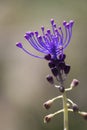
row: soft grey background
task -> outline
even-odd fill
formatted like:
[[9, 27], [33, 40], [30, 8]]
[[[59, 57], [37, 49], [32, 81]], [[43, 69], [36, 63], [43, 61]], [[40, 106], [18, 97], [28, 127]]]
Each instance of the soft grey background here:
[[[65, 51], [67, 58], [66, 62], [70, 64], [72, 68], [70, 73], [67, 79], [66, 86], [68, 87], [73, 78], [76, 78], [80, 80], [80, 86], [70, 92], [69, 97], [72, 97], [73, 101], [77, 103], [81, 110], [87, 111], [87, 0], [0, 0], [0, 130], [58, 130], [63, 130], [63, 119], [62, 114], [54, 118], [50, 124], [44, 124], [43, 119], [44, 115], [54, 112], [61, 108], [62, 104], [61, 102], [56, 102], [50, 111], [46, 111], [42, 106], [43, 102], [60, 94], [57, 89], [53, 88], [46, 82], [45, 77], [48, 74], [50, 74], [50, 71], [45, 60], [40, 60], [29, 56], [16, 47], [15, 44], [17, 41], [21, 41], [24, 43], [25, 47], [32, 51], [32, 52], [37, 53], [32, 47], [28, 45], [23, 36], [24, 36], [25, 32], [30, 30], [34, 31], [39, 30], [41, 33], [40, 28], [43, 24], [46, 28], [50, 28], [50, 18], [54, 18], [57, 25], [62, 25], [62, 21], [64, 20], [68, 21], [72, 19], [76, 22], [73, 28], [73, 34], [70, 45]], [[76, 129], [77, 130], [87, 130], [87, 122], [80, 117], [79, 115], [75, 115], [70, 113], [69, 117], [70, 123], [70, 130]]]

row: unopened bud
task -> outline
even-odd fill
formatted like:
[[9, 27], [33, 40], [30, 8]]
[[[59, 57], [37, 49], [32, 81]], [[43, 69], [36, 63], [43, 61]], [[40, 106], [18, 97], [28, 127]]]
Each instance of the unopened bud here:
[[51, 106], [53, 102], [53, 100], [49, 100], [42, 105], [47, 109], [49, 109]]
[[72, 108], [74, 112], [78, 112], [79, 108], [77, 104], [73, 104], [72, 107]]
[[55, 67], [51, 69], [52, 73], [55, 77], [58, 75], [58, 69]]
[[51, 60], [51, 56], [52, 55], [49, 54], [45, 55], [44, 59], [45, 58], [47, 60]]
[[46, 77], [47, 80], [50, 84], [54, 84], [54, 80], [52, 76], [48, 75]]
[[72, 81], [70, 86], [72, 87], [72, 88], [77, 86], [79, 83], [80, 82], [76, 79], [72, 79], [74, 80]]
[[44, 123], [49, 123], [54, 115], [55, 114], [50, 114], [44, 117]]
[[64, 91], [65, 90], [63, 86], [61, 86], [60, 85], [59, 90], [62, 94]]

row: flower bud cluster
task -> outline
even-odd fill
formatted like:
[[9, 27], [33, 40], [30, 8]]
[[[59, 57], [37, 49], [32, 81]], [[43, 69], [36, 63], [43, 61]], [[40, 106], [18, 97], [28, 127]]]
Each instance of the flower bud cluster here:
[[66, 62], [64, 61], [66, 57], [66, 55], [64, 54], [59, 55], [59, 57], [55, 59], [56, 58], [52, 58], [50, 54], [49, 54], [45, 56], [45, 59], [49, 61], [48, 64], [48, 65], [51, 70], [52, 74], [56, 77], [60, 75], [60, 73], [68, 74], [70, 70], [70, 66], [64, 63]]

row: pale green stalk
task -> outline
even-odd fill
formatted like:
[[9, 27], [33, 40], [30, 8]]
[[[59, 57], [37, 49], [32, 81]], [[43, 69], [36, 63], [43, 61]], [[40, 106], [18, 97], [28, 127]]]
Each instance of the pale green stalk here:
[[[63, 96], [62, 100], [63, 98], [63, 102], [64, 116], [64, 130], [69, 130], [68, 117], [68, 113], [67, 100], [66, 91], [64, 91], [62, 95], [63, 95]], [[60, 80], [60, 85], [64, 87], [64, 81], [63, 81], [61, 73], [60, 74], [59, 76]]]
[[63, 95], [63, 103], [64, 115], [64, 130], [69, 130], [69, 129], [68, 126], [69, 128], [68, 119], [68, 112], [67, 101], [66, 92], [64, 92]]

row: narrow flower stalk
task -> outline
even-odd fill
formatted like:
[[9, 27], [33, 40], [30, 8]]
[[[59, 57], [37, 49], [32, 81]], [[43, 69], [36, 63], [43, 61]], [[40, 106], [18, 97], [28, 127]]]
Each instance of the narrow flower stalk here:
[[63, 96], [61, 95], [59, 96], [58, 96], [45, 102], [43, 105], [46, 109], [49, 109], [52, 105], [55, 100], [63, 98]]
[[70, 88], [66, 88], [65, 91], [67, 92], [72, 90], [73, 88], [71, 86]]
[[70, 104], [71, 103], [72, 106], [74, 103], [71, 99], [67, 98], [67, 100]]
[[69, 130], [69, 126], [68, 117], [68, 110], [67, 101], [66, 92], [64, 92], [63, 95], [63, 102], [64, 114], [64, 130]]
[[65, 109], [60, 109], [62, 110], [58, 110], [58, 111], [54, 113], [54, 117], [55, 116], [65, 111], [63, 110]]
[[49, 123], [53, 117], [63, 112], [65, 110], [62, 109], [52, 114], [46, 115], [44, 118], [44, 123]]

